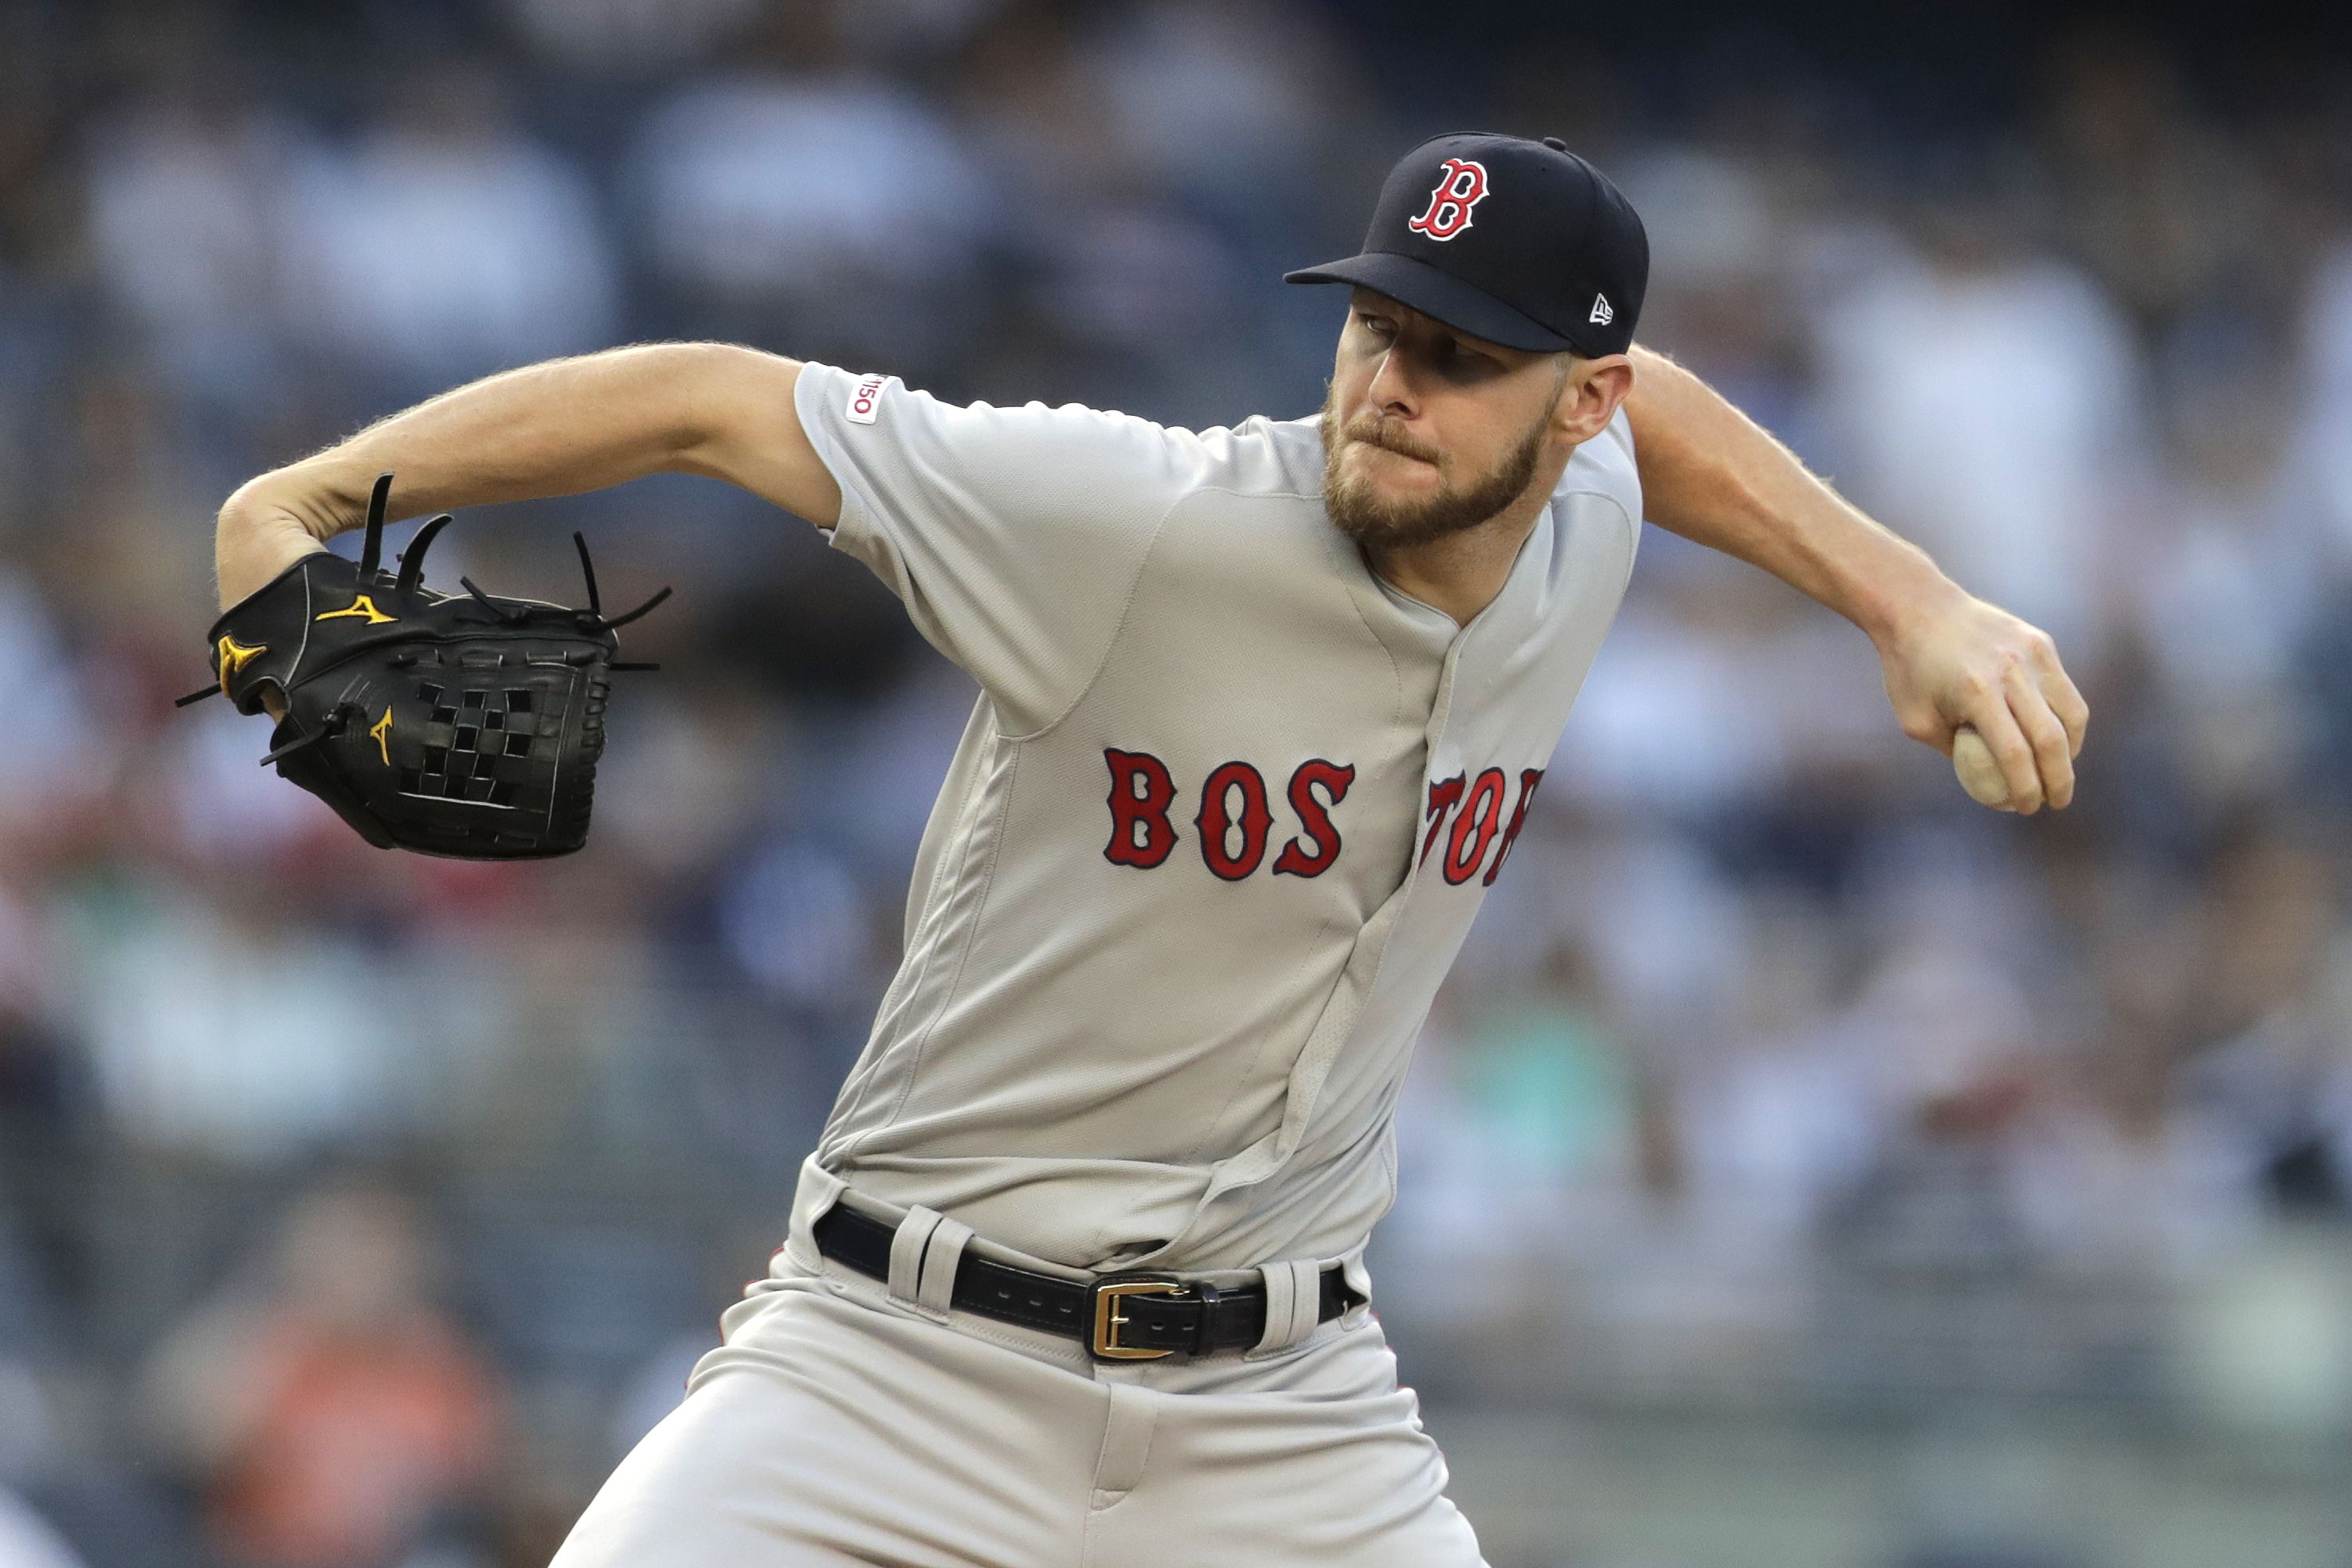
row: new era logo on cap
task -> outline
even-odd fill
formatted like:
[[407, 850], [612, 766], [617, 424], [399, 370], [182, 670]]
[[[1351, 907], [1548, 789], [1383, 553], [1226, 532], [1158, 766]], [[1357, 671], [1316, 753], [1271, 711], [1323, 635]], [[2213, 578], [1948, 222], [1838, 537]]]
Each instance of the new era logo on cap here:
[[1588, 319], [1591, 323], [1606, 325], [1613, 321], [1614, 312], [1604, 294], [1597, 294]]

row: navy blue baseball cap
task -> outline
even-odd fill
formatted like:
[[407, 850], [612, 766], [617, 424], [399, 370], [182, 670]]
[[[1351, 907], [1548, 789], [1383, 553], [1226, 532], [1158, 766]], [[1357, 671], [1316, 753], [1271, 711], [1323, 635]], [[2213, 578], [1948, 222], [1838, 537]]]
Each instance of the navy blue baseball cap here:
[[1423, 142], [1399, 161], [1385, 182], [1360, 255], [1285, 275], [1286, 282], [1359, 284], [1479, 339], [1537, 353], [1568, 351], [1589, 357], [1624, 352], [1631, 344], [1646, 286], [1649, 253], [1645, 229], [1628, 200], [1607, 177], [1553, 137], [1536, 140], [1488, 133], [1452, 133]]

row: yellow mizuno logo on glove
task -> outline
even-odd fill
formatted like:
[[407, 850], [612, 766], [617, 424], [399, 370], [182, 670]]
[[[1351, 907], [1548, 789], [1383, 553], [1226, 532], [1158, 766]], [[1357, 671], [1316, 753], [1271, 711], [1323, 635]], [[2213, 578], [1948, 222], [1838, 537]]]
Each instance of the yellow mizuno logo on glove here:
[[367, 731], [371, 737], [377, 740], [384, 765], [389, 767], [388, 735], [393, 724], [393, 711], [388, 706], [381, 720]]
[[227, 695], [229, 677], [253, 659], [267, 651], [267, 645], [247, 646], [237, 643], [230, 637], [224, 635], [217, 640], [216, 660], [223, 693]]
[[224, 675], [237, 671], [253, 659], [267, 651], [267, 645], [247, 646], [237, 643], [231, 637], [225, 635], [218, 639], [217, 647], [218, 663]]
[[370, 625], [388, 623], [398, 619], [378, 610], [369, 595], [358, 595], [352, 605], [344, 609], [323, 613], [314, 616], [314, 621], [322, 621], [332, 618], [362, 617]]

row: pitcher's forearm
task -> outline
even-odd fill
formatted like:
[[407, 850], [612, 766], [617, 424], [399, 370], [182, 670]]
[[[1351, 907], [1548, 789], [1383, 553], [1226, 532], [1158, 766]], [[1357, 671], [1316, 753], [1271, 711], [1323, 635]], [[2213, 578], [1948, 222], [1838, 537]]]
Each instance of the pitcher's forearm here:
[[456, 389], [383, 420], [321, 452], [261, 476], [240, 488], [222, 509], [215, 541], [222, 603], [232, 604], [334, 534], [361, 525], [376, 475], [396, 474], [390, 507], [394, 517], [593, 490], [664, 470], [711, 471], [695, 457], [728, 422], [722, 405], [746, 372], [774, 378], [782, 361], [729, 344], [645, 344], [517, 369]]
[[1884, 641], [1906, 611], [1960, 592], [1926, 553], [1848, 503], [1780, 443], [1696, 376], [1663, 356], [1636, 347], [1636, 382], [1627, 402], [1647, 519], [1695, 542], [1734, 555], [1778, 576]]

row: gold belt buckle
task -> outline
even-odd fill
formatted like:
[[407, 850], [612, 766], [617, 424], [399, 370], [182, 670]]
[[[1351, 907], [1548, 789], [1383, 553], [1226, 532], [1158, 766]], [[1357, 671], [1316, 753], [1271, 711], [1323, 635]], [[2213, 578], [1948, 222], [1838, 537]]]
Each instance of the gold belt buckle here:
[[1137, 1295], [1182, 1295], [1188, 1289], [1178, 1280], [1169, 1279], [1129, 1278], [1098, 1280], [1094, 1287], [1094, 1314], [1091, 1349], [1097, 1358], [1121, 1360], [1160, 1359], [1176, 1353], [1173, 1350], [1129, 1347], [1120, 1342], [1119, 1331], [1129, 1320], [1117, 1309], [1123, 1298]]

